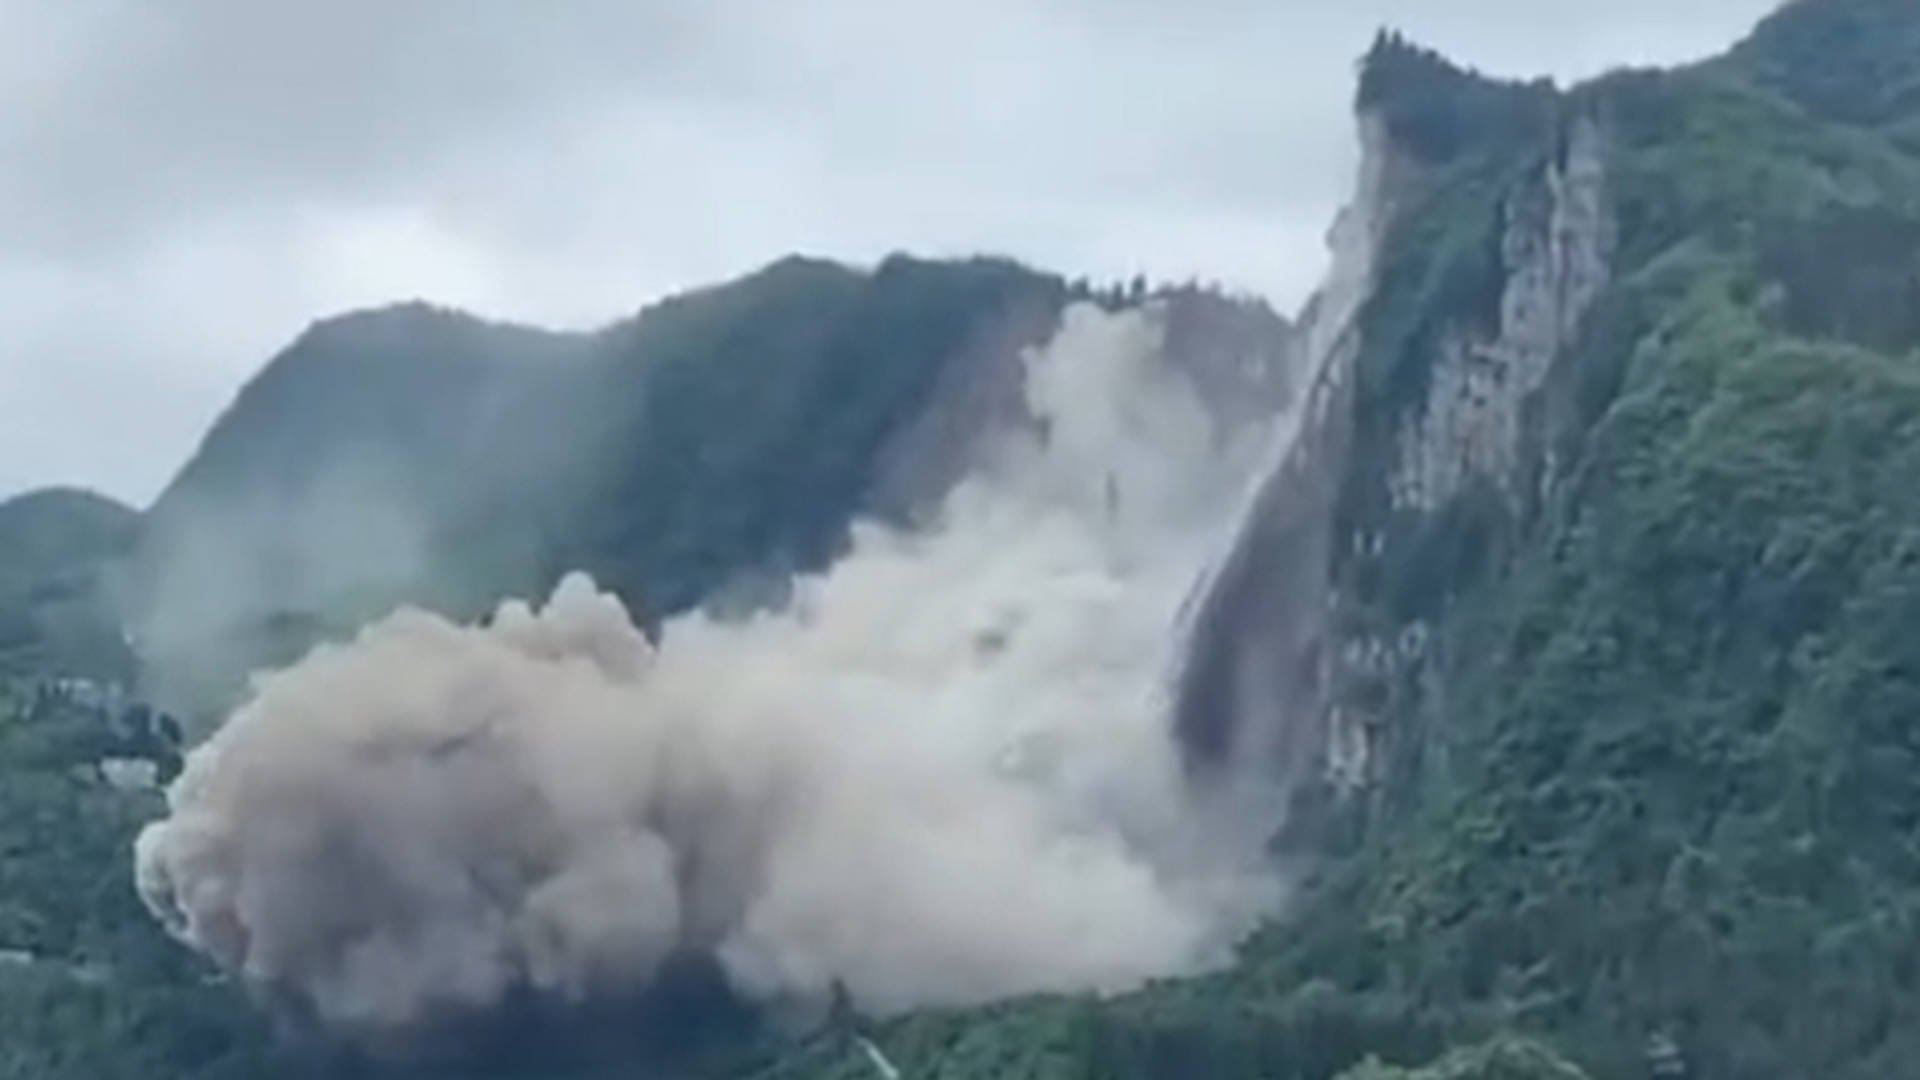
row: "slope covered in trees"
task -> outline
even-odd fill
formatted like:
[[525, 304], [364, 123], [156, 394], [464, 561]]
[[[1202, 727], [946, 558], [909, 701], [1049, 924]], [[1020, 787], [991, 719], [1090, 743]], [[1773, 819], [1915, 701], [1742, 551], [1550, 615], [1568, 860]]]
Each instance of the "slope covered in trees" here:
[[898, 256], [867, 273], [829, 262], [791, 257], [738, 281], [668, 299], [600, 333], [566, 335], [500, 325], [414, 303], [318, 323], [264, 369], [229, 408], [154, 507], [131, 569], [127, 613], [143, 659], [146, 690], [169, 706], [204, 718], [229, 702], [248, 669], [290, 661], [317, 638], [343, 632], [405, 601], [472, 616], [502, 596], [543, 594], [568, 569], [587, 569], [650, 620], [691, 606], [740, 574], [819, 567], [837, 550], [848, 518], [872, 488], [886, 441], [914, 419], [947, 363], [1009, 322], [1014, 349], [1043, 335], [1069, 292], [1063, 281], [1002, 261], [926, 262]]
[[[204, 711], [185, 720], [189, 739], [204, 729], [250, 668], [279, 665], [405, 601], [470, 616], [502, 597], [543, 592], [562, 569], [587, 568], [651, 622], [701, 602], [734, 606], [772, 601], [790, 572], [818, 567], [838, 555], [855, 512], [891, 519], [919, 514], [971, 467], [972, 442], [990, 427], [1030, 424], [1022, 352], [1051, 335], [1069, 299], [1117, 308], [1164, 300], [1166, 345], [1234, 423], [1266, 414], [1284, 393], [1291, 328], [1263, 304], [1199, 288], [1094, 290], [995, 259], [932, 263], [899, 256], [869, 271], [793, 257], [739, 281], [669, 299], [597, 334], [566, 335], [502, 326], [416, 303], [346, 316], [313, 326], [244, 389], [156, 505], [86, 564], [112, 570], [141, 667], [133, 694]], [[167, 720], [127, 708], [112, 687], [78, 686], [74, 700], [38, 681], [62, 672], [36, 660], [1, 707], [0, 781], [45, 810], [0, 821], [0, 895], [13, 915], [0, 929], [0, 1006], [13, 1018], [11, 1059], [0, 1054], [0, 1076], [143, 1076], [364, 1075], [367, 1063], [275, 1051], [273, 1033], [234, 984], [214, 980], [134, 903], [126, 870], [135, 828], [161, 811], [141, 757], [157, 755], [160, 780], [179, 767]], [[537, 1016], [493, 1033], [487, 1046], [509, 1051], [501, 1076], [605, 1067], [626, 1076], [646, 1052], [625, 1017], [546, 1028]], [[48, 821], [86, 813], [70, 842], [59, 843]], [[71, 536], [40, 545], [76, 557], [84, 550]], [[767, 1056], [723, 1040], [726, 1061]], [[99, 909], [59, 905], [75, 889]], [[116, 610], [100, 620], [121, 645]], [[84, 915], [87, 929], [50, 931]]]
[[[1920, 9], [1902, 1], [1799, 0], [1723, 59], [1675, 72], [1624, 72], [1568, 92], [1489, 83], [1387, 37], [1369, 61], [1362, 106], [1386, 124], [1402, 186], [1375, 265], [1376, 291], [1359, 318], [1354, 393], [1340, 403], [1352, 432], [1329, 567], [1349, 641], [1390, 640], [1417, 626], [1424, 659], [1353, 679], [1341, 707], [1373, 716], [1369, 784], [1343, 794], [1287, 843], [1330, 854], [1291, 914], [1248, 943], [1235, 971], [1105, 1002], [1054, 1001], [899, 1024], [878, 1038], [914, 1075], [1143, 1078], [1479, 1075], [1446, 1048], [1517, 1030], [1542, 1039], [1594, 1077], [1877, 1077], [1910, 1072], [1920, 985], [1916, 721], [1920, 719], [1920, 508], [1910, 476], [1920, 464], [1919, 165], [1910, 139], [1920, 108], [1910, 90]], [[1475, 447], [1476, 428], [1423, 445], [1457, 342], [1504, 338], [1528, 310], [1511, 302], [1543, 170], [1572, 160], [1581, 123], [1597, 133], [1604, 173], [1607, 280], [1523, 407], [1510, 487], [1497, 471], [1409, 472], [1404, 446]], [[827, 1049], [773, 1077], [861, 1076], [858, 1060]], [[1535, 1058], [1488, 1075], [1569, 1076], [1574, 1065]], [[1462, 478], [1452, 489], [1410, 486], [1421, 475]]]
[[112, 570], [137, 540], [138, 513], [92, 493], [63, 488], [29, 493], [0, 503], [0, 673], [124, 679], [132, 662], [121, 636], [112, 591]]
[[254, 1077], [272, 1075], [268, 1036], [228, 987], [216, 984], [147, 918], [127, 881], [126, 858], [131, 836], [160, 808], [156, 790], [117, 787], [99, 767], [102, 759], [164, 761], [165, 740], [142, 739], [123, 717], [95, 704], [8, 679], [0, 682], [0, 1077], [135, 1080], [160, 1077]]

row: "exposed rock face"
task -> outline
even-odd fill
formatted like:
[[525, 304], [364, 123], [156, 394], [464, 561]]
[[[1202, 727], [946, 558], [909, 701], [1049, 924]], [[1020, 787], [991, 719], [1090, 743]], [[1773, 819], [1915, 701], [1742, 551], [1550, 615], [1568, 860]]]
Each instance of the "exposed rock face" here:
[[[1592, 117], [1574, 116], [1560, 135], [1565, 154], [1518, 184], [1506, 197], [1500, 241], [1502, 286], [1496, 325], [1489, 330], [1475, 328], [1468, 317], [1445, 331], [1431, 365], [1426, 396], [1395, 432], [1396, 468], [1386, 480], [1390, 513], [1345, 539], [1361, 565], [1434, 544], [1433, 535], [1448, 527], [1443, 519], [1462, 498], [1488, 492], [1498, 514], [1517, 521], [1532, 511], [1538, 491], [1556, 480], [1546, 398], [1560, 362], [1577, 340], [1583, 319], [1608, 283], [1616, 230], [1608, 198], [1605, 131]], [[1421, 742], [1446, 692], [1433, 663], [1431, 611], [1382, 621], [1377, 610], [1345, 620], [1333, 699], [1325, 706], [1329, 746], [1327, 776], [1337, 790], [1351, 792], [1383, 774], [1379, 743], [1401, 731], [1410, 742]], [[1417, 584], [1422, 591], [1441, 589], [1439, 581]]]
[[458, 529], [481, 533], [472, 523], [485, 520], [489, 559], [473, 559], [504, 578], [509, 560], [491, 556], [524, 543], [542, 502], [518, 496], [564, 487], [567, 428], [545, 418], [583, 413], [588, 402], [585, 339], [490, 323], [421, 304], [405, 304], [318, 322], [250, 381], [148, 513], [147, 526], [131, 558], [122, 614], [140, 661], [140, 693], [174, 711], [203, 721], [233, 698], [249, 670], [289, 663], [319, 638], [381, 613], [400, 600], [452, 603], [460, 590], [444, 586], [462, 574], [445, 541]]
[[1401, 432], [1399, 466], [1390, 483], [1394, 506], [1432, 514], [1454, 498], [1473, 476], [1485, 477], [1510, 497], [1518, 481], [1525, 405], [1543, 388], [1556, 358], [1573, 340], [1584, 315], [1605, 284], [1615, 229], [1607, 206], [1604, 134], [1591, 118], [1581, 117], [1571, 122], [1565, 161], [1548, 162], [1539, 184], [1517, 193], [1508, 204], [1501, 253], [1506, 275], [1497, 330], [1490, 340], [1471, 328], [1461, 328], [1445, 339], [1431, 367], [1430, 387], [1419, 419]]
[[1266, 481], [1196, 614], [1175, 722], [1192, 764], [1203, 774], [1279, 778], [1280, 793], [1299, 811], [1288, 828], [1311, 831], [1309, 809], [1346, 801], [1384, 776], [1383, 742], [1399, 734], [1413, 740], [1446, 691], [1431, 663], [1431, 612], [1381, 601], [1379, 580], [1388, 561], [1415, 562], [1463, 499], [1491, 496], [1515, 520], [1535, 503], [1533, 486], [1553, 481], [1543, 402], [1587, 312], [1606, 285], [1616, 232], [1609, 201], [1606, 127], [1592, 116], [1570, 116], [1553, 135], [1559, 152], [1507, 184], [1497, 236], [1497, 300], [1490, 318], [1465, 309], [1447, 314], [1425, 353], [1411, 361], [1422, 370], [1415, 398], [1395, 401], [1379, 386], [1357, 391], [1381, 288], [1381, 266], [1430, 180], [1434, 167], [1396, 139], [1384, 117], [1362, 110], [1363, 157], [1356, 196], [1334, 231], [1334, 270], [1310, 309], [1304, 376], [1311, 384]]
[[1169, 365], [1189, 373], [1210, 414], [1217, 418], [1223, 434], [1265, 424], [1294, 393], [1302, 341], [1288, 322], [1259, 300], [1233, 298], [1199, 288], [1182, 288], [1162, 293], [1154, 303], [1164, 326], [1164, 351]]
[[[1227, 556], [1206, 585], [1190, 631], [1189, 656], [1177, 690], [1175, 726], [1192, 763], [1212, 767], [1239, 759], [1253, 775], [1266, 776], [1277, 765], [1285, 787], [1297, 783], [1325, 753], [1324, 731], [1316, 724], [1292, 722], [1317, 712], [1325, 695], [1324, 635], [1333, 598], [1329, 573], [1332, 513], [1350, 431], [1351, 375], [1359, 344], [1353, 328], [1372, 288], [1373, 261], [1405, 161], [1396, 152], [1377, 117], [1360, 118], [1363, 151], [1355, 197], [1336, 222], [1329, 238], [1334, 255], [1328, 281], [1311, 303], [1304, 328], [1300, 374], [1304, 390], [1276, 437], [1274, 466], [1255, 494]], [[1246, 752], [1249, 738], [1262, 744]]]
[[[979, 462], [980, 449], [989, 433], [1034, 423], [1025, 406], [1023, 354], [1044, 345], [1059, 326], [1060, 308], [1048, 299], [1036, 297], [1007, 308], [998, 318], [976, 330], [963, 349], [944, 365], [924, 406], [879, 452], [867, 507], [885, 518], [918, 520]], [[1303, 341], [1292, 325], [1261, 300], [1229, 297], [1205, 288], [1181, 288], [1162, 291], [1143, 303], [1160, 327], [1161, 356], [1168, 368], [1187, 373], [1217, 426], [1216, 436], [1225, 442], [1268, 424], [1293, 396]]]

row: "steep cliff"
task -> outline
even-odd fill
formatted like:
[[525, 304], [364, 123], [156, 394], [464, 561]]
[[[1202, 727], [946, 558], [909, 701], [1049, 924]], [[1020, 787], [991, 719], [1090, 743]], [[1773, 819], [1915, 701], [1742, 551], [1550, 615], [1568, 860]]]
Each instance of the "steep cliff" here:
[[1359, 102], [1363, 153], [1357, 194], [1334, 231], [1335, 270], [1311, 312], [1315, 397], [1232, 550], [1198, 622], [1177, 721], [1196, 766], [1268, 772], [1278, 765], [1304, 797], [1378, 787], [1389, 760], [1379, 752], [1389, 716], [1410, 707], [1432, 627], [1449, 594], [1470, 588], [1501, 528], [1532, 516], [1553, 483], [1561, 428], [1553, 384], [1589, 310], [1608, 286], [1617, 228], [1608, 192], [1608, 135], [1600, 107], [1541, 85], [1488, 83], [1394, 37], [1382, 38], [1367, 62]]
[[[1920, 160], [1913, 156], [1920, 7], [1881, 0], [1799, 0], [1723, 58], [1671, 72], [1622, 72], [1573, 89], [1485, 80], [1388, 35], [1366, 61], [1359, 100], [1365, 158], [1357, 197], [1335, 233], [1335, 275], [1310, 311], [1312, 399], [1196, 614], [1177, 721], [1196, 784], [1278, 777], [1288, 798], [1274, 841], [1305, 877], [1287, 914], [1246, 946], [1237, 971], [1102, 1003], [1062, 1000], [903, 1025], [878, 1040], [902, 1067], [935, 1076], [1331, 1077], [1369, 1053], [1412, 1065], [1507, 1028], [1545, 1037], [1594, 1076], [1865, 1077], [1905, 1073], [1920, 1048], [1904, 1018], [1918, 1005], [1915, 722], [1920, 656], [1910, 629], [1920, 617], [1920, 503], [1910, 479], [1920, 447]], [[861, 1075], [824, 1057], [783, 1075]]]

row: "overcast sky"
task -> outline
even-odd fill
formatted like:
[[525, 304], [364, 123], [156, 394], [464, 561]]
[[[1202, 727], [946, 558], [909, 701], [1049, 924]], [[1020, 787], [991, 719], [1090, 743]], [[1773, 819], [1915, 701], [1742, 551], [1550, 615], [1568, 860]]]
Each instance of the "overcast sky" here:
[[1212, 278], [1297, 306], [1321, 269], [1323, 229], [1343, 196], [1352, 162], [1348, 108], [1354, 60], [1384, 22], [1492, 73], [1584, 76], [1621, 62], [1675, 61], [1718, 51], [1772, 5], [1766, 0], [550, 0], [0, 0], [0, 495], [49, 482], [84, 484], [139, 503], [154, 495], [245, 378], [316, 316], [414, 296], [547, 326], [594, 326], [669, 291], [740, 273], [793, 250], [866, 262], [888, 251], [1010, 253], [1069, 274]]

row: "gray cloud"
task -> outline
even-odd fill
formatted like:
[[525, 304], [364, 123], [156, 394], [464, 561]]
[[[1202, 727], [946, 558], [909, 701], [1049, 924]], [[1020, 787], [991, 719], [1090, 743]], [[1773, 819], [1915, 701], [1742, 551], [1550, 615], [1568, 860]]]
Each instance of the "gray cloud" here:
[[244, 0], [0, 0], [0, 436], [0, 492], [49, 481], [85, 482], [134, 499], [150, 497], [245, 375], [310, 319], [342, 308], [418, 295], [532, 321], [583, 326], [619, 316], [660, 292], [741, 271], [792, 249], [866, 260], [898, 247], [933, 253], [1002, 250], [1072, 273], [1211, 277], [1297, 303], [1320, 271], [1322, 235], [1351, 164], [1346, 112], [1354, 59], [1384, 21], [1495, 73], [1587, 75], [1616, 62], [1670, 61], [1717, 50], [1769, 7], [1768, 1], [1542, 0], [1192, 0], [926, 0], [705, 0], [573, 0], [562, 6], [495, 0], [260, 4]]

